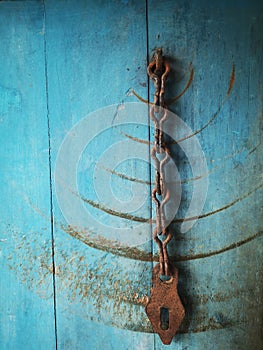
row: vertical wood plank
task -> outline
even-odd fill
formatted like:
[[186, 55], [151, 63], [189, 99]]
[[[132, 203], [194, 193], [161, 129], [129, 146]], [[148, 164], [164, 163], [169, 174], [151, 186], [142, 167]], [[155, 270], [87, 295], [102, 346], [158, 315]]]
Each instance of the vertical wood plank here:
[[[121, 113], [125, 102], [136, 101], [130, 90], [135, 89], [143, 98], [147, 98], [146, 51], [146, 7], [140, 1], [56, 2], [50, 0], [43, 6], [38, 2], [1, 2], [1, 66], [0, 71], [1, 173], [2, 195], [6, 200], [1, 207], [1, 300], [0, 349], [55, 348], [52, 248], [50, 225], [49, 151], [46, 103], [49, 108], [51, 140], [52, 180], [54, 211], [58, 337], [58, 349], [84, 349], [88, 347], [110, 349], [128, 348], [141, 349], [163, 348], [158, 337], [153, 336], [151, 327], [144, 313], [144, 307], [150, 286], [151, 270], [151, 243], [138, 244], [126, 246], [109, 240], [109, 236], [93, 227], [74, 228], [62, 215], [55, 193], [56, 161], [61, 151], [62, 141], [87, 114], [114, 103], [115, 107], [94, 114], [87, 131], [95, 129], [107, 114], [115, 123]], [[187, 311], [187, 317], [171, 347], [175, 349], [231, 348], [232, 349], [260, 348], [262, 282], [260, 269], [262, 232], [260, 226], [261, 161], [260, 126], [262, 107], [260, 92], [262, 88], [262, 19], [259, 2], [218, 2], [211, 4], [207, 2], [169, 1], [158, 2], [150, 0], [148, 4], [149, 49], [160, 45], [173, 61], [173, 69], [167, 88], [171, 98], [184, 88], [190, 74], [189, 63], [194, 67], [194, 79], [191, 86], [177, 104], [171, 107], [196, 133], [208, 163], [209, 188], [206, 204], [200, 219], [191, 231], [176, 236], [171, 252], [174, 261], [180, 269], [180, 289]], [[130, 156], [139, 152], [148, 160], [149, 148], [139, 148], [139, 140], [148, 141], [147, 115], [143, 122], [97, 133], [80, 155], [76, 173], [79, 191], [82, 195], [83, 205], [97, 219], [110, 226], [135, 227], [137, 220], [147, 218], [151, 208], [149, 199], [136, 211], [126, 214], [95, 195], [113, 192], [117, 199], [131, 199], [133, 183], [143, 182], [149, 192], [149, 168], [145, 161], [133, 160], [117, 163], [124, 151]], [[177, 231], [189, 205], [192, 188], [192, 173], [184, 155], [173, 149], [183, 183], [183, 198], [175, 222]], [[93, 188], [95, 175], [104, 174], [111, 171], [111, 179], [108, 183], [99, 178], [97, 192]], [[111, 145], [133, 139], [132, 149], [122, 145], [113, 157]], [[98, 159], [100, 165], [114, 165], [113, 169], [97, 169]], [[151, 238], [150, 224], [143, 234]], [[46, 98], [46, 78], [48, 78], [48, 102]], [[68, 154], [68, 162], [74, 151], [73, 147]], [[230, 71], [235, 63], [235, 77]], [[47, 66], [45, 71], [45, 40]], [[227, 95], [232, 81], [231, 94]]]
[[0, 57], [0, 129], [1, 139], [0, 158], [1, 170], [0, 174], [1, 192], [1, 198], [0, 275], [0, 349], [56, 349], [55, 339], [52, 266], [51, 234], [50, 229], [50, 196], [48, 150], [48, 139], [44, 58], [43, 21], [43, 7], [38, 1], [17, 2], [1, 1], [0, 6], [0, 40], [1, 44]]
[[[112, 190], [115, 197], [121, 200], [130, 200], [133, 186], [138, 186], [136, 178], [145, 182], [146, 202], [133, 214], [139, 217], [149, 217], [150, 210], [149, 181], [149, 167], [146, 161], [134, 160], [122, 161], [123, 149], [131, 157], [137, 157], [139, 147], [136, 142], [130, 140], [132, 148], [121, 146], [113, 152], [110, 147], [130, 139], [123, 134], [148, 140], [148, 117], [146, 112], [140, 125], [125, 125], [121, 128], [97, 131], [91, 141], [88, 137], [89, 132], [95, 130], [103, 119], [109, 127], [108, 119], [114, 123], [123, 109], [124, 103], [137, 100], [131, 93], [131, 89], [135, 89], [142, 97], [147, 98], [146, 52], [146, 22], [145, 4], [139, 1], [100, 1], [96, 2], [46, 1], [46, 21], [47, 67], [49, 86], [49, 104], [51, 128], [51, 150], [54, 182], [52, 186], [60, 191], [67, 190], [67, 185], [56, 187], [56, 181], [67, 181], [67, 174], [72, 170], [67, 166], [77, 150], [76, 143], [92, 141], [80, 150], [76, 179], [83, 206], [98, 221], [114, 227], [124, 228], [135, 226], [139, 223], [125, 215], [125, 209], [106, 202]], [[88, 220], [80, 227], [74, 227], [74, 215], [79, 215], [75, 205], [75, 197], [67, 199], [71, 212], [71, 218], [67, 220], [62, 216], [60, 204], [54, 190], [55, 243], [58, 349], [102, 349], [152, 348], [153, 340], [151, 335], [138, 332], [151, 329], [144, 311], [145, 298], [149, 291], [151, 282], [151, 261], [140, 261], [142, 255], [151, 254], [150, 225], [142, 233], [146, 238], [143, 244], [139, 245], [130, 238], [130, 245], [125, 247], [122, 243], [122, 238], [116, 243], [113, 236], [109, 239], [107, 230], [102, 231], [97, 228], [96, 224]], [[79, 121], [87, 132], [72, 143], [72, 148], [68, 150], [64, 169], [57, 170], [56, 166], [64, 138], [75, 135], [76, 129], [72, 129]], [[88, 124], [83, 123], [84, 118], [90, 113], [112, 104], [117, 104], [108, 112], [95, 114]], [[104, 182], [101, 177], [105, 167], [112, 172], [110, 181]], [[142, 150], [143, 158], [149, 160], [149, 149], [147, 143]], [[94, 183], [96, 175], [99, 187], [96, 194]], [[103, 163], [100, 158], [105, 152], [109, 152]], [[97, 192], [103, 190], [104, 199], [100, 199]], [[98, 162], [102, 165], [94, 176]]]
[[[216, 349], [258, 349], [262, 347], [261, 331], [262, 325], [262, 283], [260, 262], [262, 258], [262, 238], [261, 223], [262, 183], [260, 176], [262, 165], [260, 158], [261, 145], [259, 132], [262, 115], [262, 25], [261, 5], [259, 1], [249, 2], [216, 1], [212, 3], [208, 1], [162, 1], [149, 0], [148, 4], [149, 40], [149, 48], [163, 46], [164, 53], [174, 59], [172, 74], [168, 82], [169, 98], [177, 95], [185, 88], [190, 75], [190, 62], [194, 70], [194, 78], [191, 86], [179, 101], [172, 108], [191, 128], [196, 134], [206, 157], [208, 169], [209, 185], [206, 203], [198, 223], [188, 232], [180, 235], [180, 218], [184, 218], [191, 199], [192, 183], [192, 173], [185, 155], [175, 155], [178, 168], [182, 179], [182, 201], [175, 220], [177, 233], [171, 253], [179, 269], [181, 295], [185, 303], [187, 312], [186, 318], [181, 328], [182, 335], [177, 335], [172, 345], [174, 349], [188, 348], [195, 349], [211, 348]], [[163, 348], [158, 337], [156, 337], [156, 348]], [[233, 63], [236, 71], [231, 75]]]

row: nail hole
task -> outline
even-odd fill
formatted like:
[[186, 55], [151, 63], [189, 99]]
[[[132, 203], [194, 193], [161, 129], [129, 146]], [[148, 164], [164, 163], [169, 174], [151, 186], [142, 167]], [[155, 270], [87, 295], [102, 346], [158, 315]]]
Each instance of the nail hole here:
[[160, 317], [161, 329], [164, 330], [168, 330], [169, 326], [169, 309], [165, 307], [161, 307], [160, 312]]

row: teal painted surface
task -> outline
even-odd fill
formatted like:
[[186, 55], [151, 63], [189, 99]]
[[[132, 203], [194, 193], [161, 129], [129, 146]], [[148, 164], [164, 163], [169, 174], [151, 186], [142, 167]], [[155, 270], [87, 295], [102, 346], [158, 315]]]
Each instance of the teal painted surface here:
[[[200, 130], [211, 120], [213, 121], [199, 133], [198, 137], [207, 160], [209, 177], [209, 188], [203, 214], [215, 213], [200, 219], [193, 229], [185, 234], [177, 236], [174, 247], [175, 254], [190, 259], [179, 264], [182, 293], [188, 297], [186, 322], [185, 326], [189, 333], [178, 337], [183, 348], [196, 349], [204, 348], [215, 349], [261, 348], [262, 316], [262, 277], [260, 277], [262, 249], [262, 202], [262, 183], [259, 176], [262, 170], [260, 131], [262, 120], [262, 101], [259, 96], [262, 89], [262, 47], [261, 34], [262, 16], [256, 3], [243, 2], [236, 5], [232, 2], [217, 2], [217, 6], [207, 2], [177, 2], [175, 11], [168, 10], [170, 2], [163, 2], [158, 12], [154, 10], [158, 5], [158, 1], [149, 1], [149, 46], [154, 47], [159, 36], [159, 42], [169, 54], [177, 59], [177, 67], [179, 75], [189, 74], [186, 67], [191, 61], [195, 72], [193, 82], [190, 88], [173, 108], [193, 130]], [[182, 186], [186, 194], [186, 203], [182, 203], [178, 216], [183, 217], [191, 196], [191, 189], [189, 182]], [[235, 83], [232, 91], [225, 103], [233, 62], [235, 66]], [[181, 177], [191, 178], [191, 171], [181, 162]], [[174, 86], [180, 91], [185, 85], [185, 78], [182, 83]], [[156, 348], [161, 347], [160, 340], [156, 337]], [[219, 114], [214, 118], [219, 106], [222, 106]], [[190, 260], [199, 255], [202, 259]], [[213, 255], [219, 251], [224, 251], [220, 254]], [[238, 243], [247, 243], [236, 247]]]
[[47, 114], [46, 109], [46, 93], [42, 5], [37, 2], [0, 2], [1, 63], [0, 74], [0, 107], [1, 123], [0, 127], [1, 139], [0, 157], [1, 207], [0, 263], [1, 268], [0, 287], [1, 302], [0, 307], [0, 349], [55, 349], [54, 314], [54, 305], [50, 221], [38, 213], [44, 212], [46, 217], [50, 217], [50, 209]]
[[[48, 1], [42, 3], [35, 1], [0, 2], [1, 67], [0, 72], [1, 192], [2, 196], [0, 252], [1, 264], [0, 349], [56, 349], [78, 349], [164, 349], [157, 335], [153, 334], [143, 308], [151, 285], [151, 242], [146, 239], [144, 244], [127, 247], [120, 238], [117, 245], [106, 232], [90, 227], [72, 228], [62, 214], [55, 189], [59, 177], [56, 171], [56, 164], [63, 140], [77, 123], [94, 111], [115, 104], [109, 117], [116, 121], [113, 111], [121, 113], [122, 103], [138, 101], [130, 92], [132, 88], [147, 100], [149, 87], [152, 100], [152, 84], [148, 85], [146, 70], [148, 49], [150, 60], [153, 47], [161, 46], [172, 61], [172, 70], [167, 87], [170, 98], [181, 92], [189, 80], [191, 62], [195, 76], [190, 87], [178, 102], [170, 107], [196, 134], [207, 160], [209, 185], [206, 203], [200, 218], [190, 231], [180, 234], [180, 221], [173, 224], [177, 233], [170, 251], [180, 275], [179, 290], [187, 312], [185, 320], [170, 347], [176, 349], [262, 349], [262, 211], [260, 126], [262, 122], [262, 10], [259, 2], [219, 2], [157, 1], [150, 0], [147, 5], [140, 1]], [[127, 125], [99, 133], [80, 155], [76, 177], [84, 206], [96, 219], [113, 226], [130, 227], [138, 224], [131, 219], [105, 213], [105, 207], [119, 211], [97, 197], [93, 187], [96, 162], [112, 144], [128, 140], [124, 133], [148, 141], [148, 118], [146, 114], [141, 126]], [[117, 165], [110, 183], [101, 182], [101, 189], [107, 193], [111, 185], [118, 198], [130, 200], [132, 193], [133, 178], [147, 182], [144, 186], [147, 201], [133, 214], [147, 219], [151, 213], [150, 190], [150, 169], [144, 161], [132, 160]], [[174, 221], [183, 218], [189, 205], [192, 191], [192, 173], [186, 156], [173, 146], [173, 153], [182, 181], [182, 202]], [[145, 159], [149, 159], [149, 147], [144, 148], [135, 140], [127, 152], [136, 154], [140, 151]], [[231, 93], [227, 96], [233, 63], [235, 67], [235, 80]], [[96, 116], [88, 126], [93, 130], [100, 122]], [[147, 239], [151, 237], [150, 224], [143, 233]], [[112, 162], [122, 155], [121, 148], [112, 158]], [[68, 153], [68, 161], [76, 150], [73, 146]], [[93, 203], [104, 204], [103, 208], [95, 208]], [[97, 174], [103, 174], [103, 167]]]

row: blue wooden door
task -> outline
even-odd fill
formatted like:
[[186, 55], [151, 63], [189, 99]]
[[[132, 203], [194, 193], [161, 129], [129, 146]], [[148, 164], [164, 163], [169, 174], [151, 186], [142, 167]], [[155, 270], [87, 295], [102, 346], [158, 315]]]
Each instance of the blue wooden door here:
[[[151, 239], [151, 186], [154, 181], [154, 172], [150, 162], [150, 146], [155, 136], [149, 122], [146, 104], [137, 99], [134, 90], [144, 100], [153, 99], [153, 87], [147, 76], [146, 68], [155, 47], [162, 47], [172, 66], [167, 85], [167, 100], [186, 92], [169, 108], [182, 121], [189, 132], [186, 137], [192, 147], [184, 148], [184, 141], [171, 145], [175, 166], [171, 176], [180, 191], [178, 209], [173, 219], [174, 237], [169, 253], [179, 272], [179, 292], [186, 310], [186, 316], [170, 347], [174, 349], [262, 349], [262, 181], [261, 176], [262, 73], [262, 6], [260, 1], [141, 1], [137, 0], [91, 1], [46, 1], [0, 1], [0, 86], [1, 178], [0, 295], [0, 349], [161, 349], [165, 347], [154, 333], [144, 310], [150, 292], [152, 266], [158, 261], [157, 250]], [[199, 144], [206, 164], [200, 168], [200, 155], [194, 147]], [[188, 211], [192, 202], [194, 211]]]

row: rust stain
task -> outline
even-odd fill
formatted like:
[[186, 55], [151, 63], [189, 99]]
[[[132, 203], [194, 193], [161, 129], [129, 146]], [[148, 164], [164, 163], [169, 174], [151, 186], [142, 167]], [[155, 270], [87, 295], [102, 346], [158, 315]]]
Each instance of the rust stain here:
[[[117, 264], [110, 267], [106, 267], [104, 257], [98, 259], [95, 264], [90, 265], [88, 257], [83, 255], [83, 252], [63, 250], [66, 248], [61, 246], [56, 258], [58, 264], [55, 272], [57, 281], [59, 279], [60, 296], [65, 302], [73, 304], [79, 303], [80, 305], [91, 304], [97, 309], [98, 315], [106, 312], [109, 317], [112, 311], [111, 307], [107, 308], [104, 301], [106, 296], [113, 301], [113, 311], [116, 318], [125, 315], [125, 319], [129, 317], [129, 309], [132, 305], [140, 307], [138, 315], [141, 319], [136, 324], [132, 324], [132, 320], [122, 323], [115, 324], [116, 320], [109, 318], [109, 322], [111, 325], [136, 331], [152, 332], [152, 328], [146, 318], [143, 318], [144, 311], [142, 310], [148, 301], [147, 293], [148, 285], [139, 279], [135, 282], [140, 284], [141, 287], [137, 293], [138, 285], [132, 285], [130, 280], [120, 275], [120, 266]], [[42, 292], [46, 289], [49, 289], [50, 281], [50, 277], [54, 272], [47, 262], [51, 260], [49, 241], [42, 246], [43, 240], [39, 239], [41, 234], [36, 235], [30, 234], [21, 237], [19, 233], [15, 233], [14, 237], [17, 243], [15, 250], [8, 258], [10, 269], [17, 273], [19, 278], [30, 290], [37, 291], [41, 290], [38, 296], [46, 298], [47, 294]], [[207, 327], [211, 327], [211, 320], [203, 318], [199, 314], [193, 322], [193, 327], [189, 332], [195, 332], [204, 331]], [[199, 305], [205, 304], [210, 300], [214, 300], [209, 296], [203, 295], [194, 297], [193, 303]], [[220, 301], [231, 296], [218, 294], [213, 296]], [[184, 333], [189, 331], [186, 323], [179, 332]], [[89, 318], [89, 314], [85, 314], [85, 318]], [[200, 321], [202, 326], [202, 331], [200, 328]], [[52, 298], [52, 294], [47, 297]]]
[[200, 259], [207, 258], [235, 249], [252, 241], [262, 236], [263, 236], [263, 231], [260, 231], [255, 234], [247, 238], [233, 243], [220, 249], [205, 253], [201, 253], [189, 256], [181, 256], [177, 258], [174, 258], [174, 262], [175, 262]]
[[6, 253], [5, 260], [9, 269], [15, 272], [20, 280], [28, 289], [32, 290], [41, 298], [46, 299], [53, 298], [52, 280], [51, 275], [54, 273], [52, 261], [51, 243], [47, 236], [47, 233], [32, 232], [30, 235], [21, 233], [20, 231], [14, 231], [10, 226], [7, 231], [11, 233], [11, 235], [8, 240], [8, 246], [4, 254]]
[[[103, 167], [105, 168], [104, 169], [112, 174], [117, 176], [123, 179], [130, 181], [147, 185], [154, 185], [154, 183], [129, 176], [123, 173], [118, 172], [112, 169]], [[211, 171], [210, 171], [205, 174], [191, 178], [190, 178], [183, 180], [180, 181], [181, 184], [184, 184], [189, 182], [198, 180], [208, 176], [210, 174], [215, 170]]]
[[[213, 115], [208, 121], [207, 123], [203, 125], [200, 129], [198, 129], [192, 133], [183, 138], [176, 140], [171, 141], [171, 144], [177, 144], [186, 140], [196, 135], [201, 132], [209, 126], [217, 117], [220, 113], [222, 109], [230, 95], [234, 85], [235, 77], [235, 68], [234, 63], [232, 67], [231, 76], [229, 82], [229, 86], [227, 92], [227, 93], [222, 103], [218, 108], [216, 112]], [[121, 133], [125, 136], [137, 142], [149, 144], [149, 141], [148, 141], [133, 137], [125, 133]]]
[[177, 144], [186, 140], [196, 135], [201, 132], [209, 126], [217, 117], [220, 113], [228, 98], [229, 97], [233, 87], [234, 83], [235, 72], [234, 63], [232, 67], [231, 77], [229, 83], [229, 87], [226, 95], [222, 103], [214, 114], [208, 121], [208, 122], [199, 129], [198, 129], [191, 134], [181, 139], [171, 142]]
[[[129, 176], [123, 173], [121, 173], [109, 168], [103, 167], [103, 169], [109, 172], [114, 175], [126, 180], [143, 184], [148, 185], [153, 185], [154, 183]], [[224, 166], [221, 164], [211, 168], [207, 173], [192, 178], [188, 178], [180, 181], [181, 184], [185, 184], [194, 181], [199, 180], [208, 176]], [[244, 149], [242, 148], [230, 154], [223, 157], [218, 159], [223, 161], [225, 164], [225, 161], [230, 159], [239, 154], [243, 152]], [[255, 147], [249, 151], [248, 156], [253, 152], [255, 151], [255, 150], [260, 144]]]
[[[79, 240], [85, 244], [93, 248], [119, 256], [135, 260], [138, 260], [147, 262], [158, 261], [159, 256], [154, 255], [150, 252], [145, 252], [135, 247], [124, 246], [120, 246], [119, 242], [110, 240], [96, 233], [95, 235], [85, 229], [80, 229], [76, 227], [69, 225], [65, 225], [61, 223], [54, 219], [55, 226], [61, 229], [68, 234], [73, 237]], [[262, 236], [263, 234], [263, 230], [258, 232], [244, 239], [233, 243], [229, 245], [213, 251], [195, 254], [180, 256], [175, 256], [171, 258], [174, 263], [192, 260], [207, 258], [226, 252], [246, 244]], [[40, 215], [50, 221], [50, 217], [34, 206], [31, 202], [29, 198], [25, 196], [27, 202], [32, 208], [35, 211]], [[263, 186], [262, 184], [242, 197], [241, 197], [228, 205], [229, 207], [238, 201], [240, 201], [248, 196], [258, 189]]]
[[[84, 230], [81, 232], [69, 226], [65, 226], [61, 225], [63, 231], [80, 240], [91, 247], [120, 256], [122, 256], [130, 259], [151, 262], [151, 261], [158, 262], [159, 258], [157, 254], [153, 255], [152, 253], [146, 253], [142, 251], [135, 247], [121, 247], [118, 242], [113, 241], [105, 238], [97, 234], [97, 238], [91, 236]], [[259, 231], [259, 232], [244, 239], [233, 243], [227, 246], [221, 248], [217, 250], [195, 254], [170, 257], [173, 263], [207, 258], [212, 257], [237, 248], [250, 242], [262, 236], [263, 235], [263, 231]]]
[[[85, 244], [93, 248], [119, 256], [122, 256], [126, 258], [148, 262], [154, 261], [157, 262], [158, 260], [158, 256], [151, 253], [152, 252], [147, 253], [135, 247], [124, 246], [120, 246], [119, 242], [115, 242], [104, 237], [98, 234], [95, 236], [88, 232], [84, 229], [80, 230], [80, 229], [69, 225], [65, 225], [58, 222], [54, 219], [54, 224], [72, 237], [76, 238]], [[246, 244], [262, 236], [263, 235], [263, 231], [259, 231], [259, 232], [244, 239], [233, 243], [220, 249], [208, 252], [201, 253], [181, 256], [175, 256], [171, 258], [174, 263], [192, 260], [207, 258], [226, 252]], [[47, 216], [38, 209], [38, 213], [49, 220]], [[50, 271], [50, 267], [46, 269]]]
[[231, 76], [229, 84], [229, 87], [227, 93], [228, 97], [230, 95], [234, 85], [235, 79], [235, 66], [233, 63], [232, 69]]
[[181, 93], [177, 96], [171, 99], [167, 100], [167, 105], [170, 105], [174, 103], [180, 99], [188, 89], [190, 86], [193, 80], [194, 76], [194, 69], [192, 67], [192, 62], [190, 65], [191, 68], [190, 75], [188, 82], [186, 86]]
[[227, 209], [231, 207], [239, 202], [243, 200], [255, 192], [263, 186], [262, 182], [261, 184], [252, 190], [247, 193], [224, 206], [213, 211], [206, 213], [203, 214], [199, 216], [190, 217], [186, 218], [179, 218], [172, 221], [174, 223], [182, 222], [185, 221], [189, 221], [193, 220], [200, 219], [210, 216]]
[[[153, 332], [150, 324], [144, 316], [144, 307], [148, 301], [148, 282], [142, 277], [150, 271], [151, 266], [140, 267], [141, 271], [132, 281], [123, 274], [122, 265], [110, 257], [111, 265], [105, 264], [106, 253], [91, 264], [89, 256], [85, 250], [79, 251], [64, 240], [56, 254], [56, 266], [55, 273], [59, 286], [58, 303], [67, 303], [68, 309], [72, 303], [72, 313], [79, 307], [85, 311], [87, 303], [99, 317], [84, 312], [82, 316], [100, 323], [102, 318], [108, 325], [140, 332]], [[46, 234], [39, 232], [28, 233], [24, 235], [19, 231], [11, 233], [15, 249], [3, 254], [7, 254], [6, 260], [9, 267], [18, 277], [21, 282], [30, 290], [37, 293], [40, 298], [48, 299], [53, 298], [51, 285], [53, 272], [51, 256], [50, 241], [46, 239]], [[251, 288], [240, 289], [234, 291], [216, 292], [208, 294], [193, 294], [191, 300], [186, 307], [193, 307], [198, 311], [193, 319], [186, 318], [178, 333], [195, 333], [230, 327], [242, 323], [239, 316], [234, 319], [230, 319], [222, 314], [208, 315], [206, 308], [206, 303], [216, 303], [227, 302], [242, 295], [253, 295]], [[109, 305], [105, 302], [106, 298], [113, 302]], [[118, 322], [120, 318], [125, 319], [123, 323]], [[131, 317], [135, 312], [136, 318]]]
[[85, 244], [93, 248], [116, 255], [121, 256], [135, 260], [145, 261], [149, 262], [153, 260], [157, 261], [157, 255], [153, 259], [152, 253], [146, 253], [142, 251], [135, 247], [124, 246], [120, 246], [120, 242], [110, 240], [98, 234], [95, 236], [92, 235], [84, 229], [80, 230], [76, 228], [69, 225], [65, 225], [56, 223], [62, 230], [70, 235], [75, 238], [76, 238]]
[[[193, 80], [194, 74], [194, 70], [192, 66], [192, 63], [190, 63], [190, 76], [186, 86], [182, 91], [180, 94], [173, 98], [167, 100], [166, 104], [169, 105], [173, 104], [174, 103], [180, 99], [188, 89], [190, 86]], [[130, 92], [135, 95], [138, 100], [144, 103], [151, 105], [153, 105], [153, 103], [149, 101], [148, 100], [143, 98], [133, 89], [131, 89]]]
[[[150, 218], [145, 218], [117, 211], [114, 210], [106, 207], [104, 205], [94, 201], [86, 198], [82, 196], [79, 197], [86, 203], [90, 205], [95, 208], [99, 209], [111, 215], [123, 218], [128, 220], [145, 223], [146, 222], [151, 223], [155, 223], [155, 220], [154, 220]], [[259, 185], [255, 188], [247, 193], [224, 206], [213, 211], [202, 214], [200, 216], [196, 216], [183, 218], [178, 218], [173, 220], [172, 223], [180, 223], [185, 221], [189, 221], [206, 218], [207, 217], [223, 211], [233, 206], [239, 202], [243, 200], [252, 194], [263, 186], [262, 182], [260, 185]]]
[[130, 135], [121, 131], [120, 133], [124, 136], [136, 142], [149, 145], [150, 144], [155, 144], [152, 142], [147, 141], [149, 140], [144, 140]]
[[99, 209], [111, 215], [123, 218], [129, 220], [139, 222], [149, 222], [152, 220], [150, 219], [146, 219], [142, 217], [137, 216], [126, 213], [121, 212], [105, 207], [104, 205], [94, 201], [86, 198], [82, 196], [79, 197], [86, 203], [90, 205], [95, 208]]
[[148, 103], [151, 104], [151, 102], [150, 102], [146, 99], [142, 98], [134, 89], [131, 89], [131, 93], [135, 95], [137, 99], [138, 99], [142, 102], [148, 104]]
[[149, 181], [147, 181], [135, 178], [127, 175], [123, 173], [121, 173], [109, 168], [103, 167], [103, 169], [110, 173], [119, 177], [126, 180], [139, 183], [149, 185], [153, 184]]

